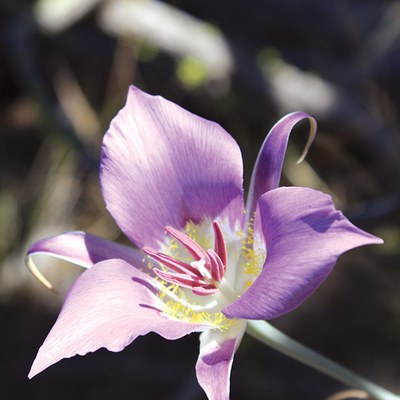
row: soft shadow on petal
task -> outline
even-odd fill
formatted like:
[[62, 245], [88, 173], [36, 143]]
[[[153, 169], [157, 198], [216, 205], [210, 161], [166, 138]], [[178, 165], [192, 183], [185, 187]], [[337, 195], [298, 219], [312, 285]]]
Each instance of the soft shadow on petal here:
[[226, 215], [233, 220], [240, 217], [243, 207], [242, 178], [242, 161], [239, 147], [230, 135], [217, 124], [194, 115], [162, 97], [149, 95], [132, 86], [129, 91], [126, 105], [113, 120], [103, 142], [100, 175], [100, 179], [103, 195], [108, 209], [124, 233], [140, 248], [144, 245], [157, 247], [166, 225], [181, 228], [190, 220], [200, 222], [205, 218], [214, 218], [219, 215]]
[[259, 202], [257, 214], [267, 248], [267, 257], [263, 270], [252, 286], [242, 295], [240, 299], [228, 306], [223, 311], [226, 316], [250, 319], [272, 319], [292, 310], [298, 306], [320, 286], [330, 272], [339, 256], [350, 249], [365, 245], [382, 243], [381, 239], [365, 232], [350, 223], [341, 212], [335, 209], [331, 197], [318, 191], [306, 188], [294, 187], [283, 187], [268, 192], [262, 196]]
[[246, 321], [238, 321], [227, 331], [211, 330], [204, 332], [200, 335], [200, 352], [196, 367], [196, 374], [199, 383], [207, 395], [208, 400], [229, 400], [230, 384], [230, 375], [234, 354], [242, 339], [246, 326]]
[[309, 138], [302, 155], [299, 161], [301, 161], [305, 156], [315, 136], [317, 127], [315, 119], [307, 113], [301, 112], [293, 112], [280, 119], [273, 127], [268, 134], [262, 145], [253, 170], [246, 207], [251, 213], [256, 210], [257, 203], [260, 197], [268, 191], [277, 188], [279, 185], [284, 159], [288, 143], [289, 137], [295, 125], [304, 119], [308, 119], [310, 123], [310, 131]]
[[120, 351], [128, 345], [137, 337], [151, 332], [155, 332], [168, 339], [176, 339], [194, 331], [200, 331], [203, 326], [174, 321], [160, 315], [157, 309], [159, 305], [150, 278], [144, 273], [121, 260], [108, 260], [96, 264], [81, 275], [70, 289], [58, 319], [40, 349], [30, 371], [30, 378], [62, 359], [71, 357], [77, 354], [83, 355], [103, 347], [111, 351]]

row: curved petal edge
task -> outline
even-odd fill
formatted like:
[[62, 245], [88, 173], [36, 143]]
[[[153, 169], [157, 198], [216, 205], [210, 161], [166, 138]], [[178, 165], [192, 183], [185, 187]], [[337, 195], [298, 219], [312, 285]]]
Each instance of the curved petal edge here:
[[207, 218], [211, 219], [223, 215], [234, 221], [243, 209], [243, 199], [242, 180], [243, 169], [240, 149], [232, 137], [219, 125], [190, 113], [177, 105], [159, 96], [152, 96], [131, 85], [126, 104], [112, 121], [110, 127], [103, 140], [100, 171], [100, 183], [107, 208], [121, 229], [131, 241], [141, 248], [145, 245], [158, 248], [158, 241], [167, 225], [182, 229], [188, 221], [199, 223]]
[[204, 332], [200, 335], [200, 352], [196, 367], [196, 374], [199, 383], [207, 395], [208, 400], [229, 400], [230, 386], [230, 375], [234, 354], [240, 343], [246, 328], [246, 321], [237, 321], [229, 330], [225, 331], [212, 330]]
[[262, 271], [253, 284], [239, 299], [224, 309], [223, 313], [230, 318], [261, 319], [267, 320], [278, 317], [296, 308], [320, 286], [330, 272], [339, 256], [350, 249], [371, 244], [381, 244], [382, 240], [356, 227], [339, 211], [335, 209], [330, 196], [312, 189], [296, 187], [282, 187], [270, 191], [262, 196], [259, 201], [256, 219], [256, 224], [260, 226], [267, 250], [267, 257]]
[[122, 260], [113, 260], [102, 261], [81, 274], [69, 291], [59, 316], [52, 329], [37, 354], [29, 374], [30, 378], [64, 358], [68, 358], [77, 355], [84, 355], [104, 347], [111, 351], [117, 352], [122, 350], [139, 336], [153, 331], [170, 340], [177, 339], [191, 332], [202, 330], [202, 326], [169, 319], [161, 314], [159, 310], [159, 301], [155, 294], [156, 289], [152, 286], [151, 279], [144, 273], [138, 270]]

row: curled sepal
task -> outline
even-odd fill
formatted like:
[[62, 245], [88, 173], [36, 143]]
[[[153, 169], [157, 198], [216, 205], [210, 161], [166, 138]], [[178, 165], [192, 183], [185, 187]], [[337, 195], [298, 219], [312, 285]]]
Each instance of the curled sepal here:
[[96, 263], [107, 259], [118, 258], [124, 260], [140, 268], [143, 268], [143, 255], [137, 250], [99, 237], [94, 235], [79, 231], [74, 231], [59, 235], [45, 238], [34, 243], [28, 248], [25, 260], [27, 267], [40, 282], [49, 289], [53, 291], [53, 286], [41, 272], [32, 258], [37, 255], [46, 255], [67, 261], [85, 268], [89, 268]]
[[272, 128], [265, 139], [262, 145], [255, 164], [252, 175], [247, 202], [246, 209], [250, 211], [249, 215], [252, 215], [256, 208], [259, 198], [268, 191], [279, 187], [279, 185], [284, 159], [290, 135], [295, 125], [304, 119], [308, 119], [310, 123], [310, 131], [308, 140], [298, 163], [302, 161], [306, 155], [310, 146], [313, 141], [316, 134], [317, 126], [316, 120], [308, 114], [303, 112], [293, 112], [280, 119]]

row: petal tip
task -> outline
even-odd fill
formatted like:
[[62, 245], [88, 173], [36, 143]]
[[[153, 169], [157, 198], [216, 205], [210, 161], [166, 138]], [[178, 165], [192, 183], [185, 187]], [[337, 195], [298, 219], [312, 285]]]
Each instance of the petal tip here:
[[28, 374], [28, 378], [31, 379], [33, 378], [53, 364], [59, 361], [60, 360], [58, 360], [54, 362], [46, 362], [48, 363], [43, 362], [43, 361], [40, 356], [40, 349], [39, 352], [34, 361]]

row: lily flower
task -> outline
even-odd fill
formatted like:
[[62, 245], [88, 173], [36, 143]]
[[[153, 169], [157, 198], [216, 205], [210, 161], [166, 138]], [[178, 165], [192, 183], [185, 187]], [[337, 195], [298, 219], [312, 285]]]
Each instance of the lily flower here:
[[240, 149], [232, 137], [220, 125], [194, 115], [162, 97], [149, 95], [132, 86], [129, 90], [126, 104], [113, 120], [103, 140], [100, 171], [100, 182], [106, 206], [120, 228], [138, 249], [126, 247], [87, 233], [71, 232], [39, 241], [28, 248], [27, 265], [34, 271], [32, 256], [41, 253], [64, 259], [87, 268], [78, 278], [69, 291], [58, 319], [40, 349], [30, 371], [32, 377], [62, 359], [95, 351], [103, 346], [111, 351], [120, 351], [141, 335], [154, 331], [166, 339], [177, 339], [192, 332], [200, 332], [200, 351], [196, 366], [197, 379], [210, 400], [228, 400], [230, 373], [234, 354], [246, 329], [247, 320], [270, 320], [293, 310], [305, 301], [323, 282], [342, 253], [359, 246], [381, 243], [380, 239], [357, 228], [334, 207], [331, 197], [321, 192], [305, 187], [278, 187], [289, 136], [295, 124], [304, 119], [310, 120], [311, 130], [305, 153], [313, 140], [316, 130], [316, 121], [304, 112], [295, 112], [284, 117], [271, 129], [262, 146], [252, 176], [245, 206], [242, 185], [242, 159]]

